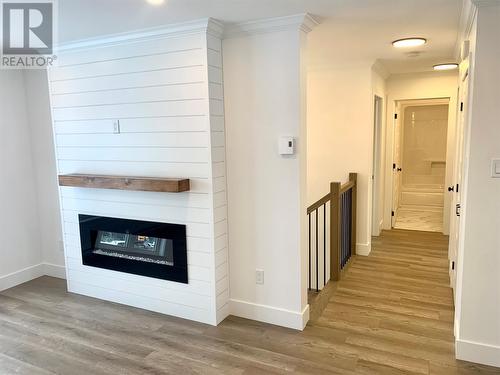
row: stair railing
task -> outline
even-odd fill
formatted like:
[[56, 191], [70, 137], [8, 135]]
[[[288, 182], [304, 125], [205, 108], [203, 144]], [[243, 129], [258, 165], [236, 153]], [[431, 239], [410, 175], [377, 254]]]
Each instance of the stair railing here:
[[309, 232], [308, 244], [309, 260], [309, 278], [308, 289], [318, 291], [324, 287], [329, 280], [336, 281], [340, 280], [344, 271], [355, 254], [356, 238], [357, 179], [357, 173], [350, 173], [348, 182], [342, 185], [338, 182], [330, 182], [330, 192], [307, 208]]

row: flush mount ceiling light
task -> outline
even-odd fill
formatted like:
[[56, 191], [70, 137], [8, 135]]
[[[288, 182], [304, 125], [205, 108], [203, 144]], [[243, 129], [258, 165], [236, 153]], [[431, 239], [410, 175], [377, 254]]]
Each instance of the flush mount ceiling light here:
[[434, 70], [442, 71], [443, 70], [453, 70], [459, 67], [457, 63], [447, 63], [443, 64], [433, 65]]
[[152, 5], [158, 6], [164, 4], [165, 2], [165, 0], [146, 0], [146, 2]]
[[416, 37], [411, 37], [413, 38], [409, 38], [399, 39], [392, 42], [392, 45], [397, 48], [415, 47], [423, 45], [428, 41], [424, 38]]

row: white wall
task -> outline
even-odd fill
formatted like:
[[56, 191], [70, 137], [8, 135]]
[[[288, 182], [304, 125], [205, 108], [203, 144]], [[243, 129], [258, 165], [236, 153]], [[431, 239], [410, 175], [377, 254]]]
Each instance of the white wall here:
[[31, 140], [26, 111], [26, 99], [23, 75], [22, 71], [10, 71], [0, 70], [0, 171], [1, 175], [0, 192], [0, 236], [3, 240], [0, 249], [0, 291], [40, 275], [44, 272], [40, 266], [42, 259], [35, 184], [36, 178], [31, 152]]
[[[161, 193], [60, 187], [60, 195], [66, 264], [69, 291], [216, 325], [227, 316], [229, 293], [227, 239], [226, 181], [221, 42], [219, 37], [220, 25], [212, 20], [189, 23], [185, 28], [167, 28], [150, 33], [137, 33], [73, 44], [59, 54], [59, 66], [49, 71], [53, 124], [55, 136], [57, 168], [59, 174], [80, 173], [159, 177], [190, 178], [191, 191], [182, 193]], [[82, 265], [78, 218], [79, 213], [130, 219], [185, 224], [187, 232], [188, 284], [178, 283], [117, 272]], [[120, 134], [113, 134], [113, 120], [120, 120]]]
[[52, 268], [54, 273], [64, 276], [64, 258], [60, 217], [56, 164], [52, 130], [52, 121], [51, 117], [47, 74], [45, 70], [24, 70], [27, 104], [27, 111], [31, 140], [31, 151], [33, 160], [36, 184], [37, 204], [39, 216], [39, 225], [41, 238], [40, 247], [43, 259], [47, 266]]
[[[308, 147], [307, 162], [308, 178], [307, 176], [308, 204], [312, 204], [329, 192], [330, 182], [337, 181], [343, 183], [347, 182], [350, 171], [358, 173], [357, 253], [366, 255], [370, 252], [371, 242], [371, 185], [373, 142], [373, 97], [371, 64], [353, 64], [344, 66], [338, 66], [325, 64], [309, 65], [308, 71], [307, 130]], [[309, 57], [315, 56], [319, 51], [308, 50]], [[315, 38], [314, 31], [309, 34], [309, 38]], [[317, 60], [311, 57], [311, 61]]]
[[[475, 27], [470, 37], [473, 57], [470, 99], [470, 130], [466, 158], [466, 171], [460, 230], [462, 237], [458, 256], [457, 321], [457, 358], [465, 360], [500, 366], [500, 192], [500, 179], [491, 179], [491, 159], [500, 157], [500, 128], [499, 124], [500, 112], [500, 46], [497, 39], [500, 34], [500, 6], [497, 1], [496, 6], [479, 7], [477, 19], [477, 37]], [[486, 2], [482, 4], [494, 4]]]
[[[450, 98], [449, 107], [449, 123], [447, 136], [448, 140], [447, 160], [447, 166], [445, 187], [453, 185], [452, 177], [453, 171], [456, 117], [458, 80], [456, 71], [450, 72], [431, 72], [411, 74], [391, 75], [387, 81], [387, 92], [386, 145], [385, 178], [384, 221], [383, 225], [384, 229], [391, 229], [392, 191], [392, 152], [394, 139], [393, 130], [393, 118], [395, 111], [395, 102], [399, 100], [425, 99], [440, 98]], [[445, 201], [444, 210], [445, 214], [444, 229], [446, 235], [449, 229], [450, 199], [450, 195], [445, 188]]]
[[[305, 160], [306, 154], [305, 123], [301, 106], [304, 99], [301, 89], [301, 51], [304, 38], [299, 34], [298, 27], [294, 30], [246, 35], [225, 39], [223, 44], [228, 187], [231, 306], [232, 314], [294, 328], [302, 329], [308, 319], [307, 298], [304, 270], [305, 232]], [[297, 138], [297, 152], [294, 156], [283, 157], [278, 154], [278, 140], [279, 136], [291, 136]], [[256, 268], [265, 271], [264, 285], [256, 285]]]

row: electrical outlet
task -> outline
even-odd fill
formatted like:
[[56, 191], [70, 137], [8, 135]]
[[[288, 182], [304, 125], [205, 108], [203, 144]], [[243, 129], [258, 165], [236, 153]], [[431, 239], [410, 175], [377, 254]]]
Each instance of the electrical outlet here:
[[257, 269], [256, 272], [256, 284], [262, 285], [263, 283], [264, 285], [264, 271], [259, 269]]
[[120, 122], [119, 120], [115, 120], [114, 122], [113, 120], [113, 133], [116, 134], [120, 134], [121, 130], [120, 129]]

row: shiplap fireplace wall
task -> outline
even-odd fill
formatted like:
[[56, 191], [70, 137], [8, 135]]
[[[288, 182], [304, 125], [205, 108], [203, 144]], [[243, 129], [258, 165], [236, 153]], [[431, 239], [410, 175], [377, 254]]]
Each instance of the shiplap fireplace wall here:
[[[229, 309], [225, 148], [221, 44], [222, 25], [209, 19], [165, 28], [78, 42], [64, 47], [59, 53], [58, 66], [49, 70], [49, 79], [57, 161], [59, 174], [79, 173], [155, 177], [190, 178], [192, 190], [182, 193], [164, 193], [60, 187], [60, 195], [68, 287], [69, 291], [216, 325], [228, 315]], [[82, 264], [78, 222], [78, 214], [85, 214], [187, 225], [188, 285], [84, 266]], [[119, 119], [119, 132], [113, 125]]]

